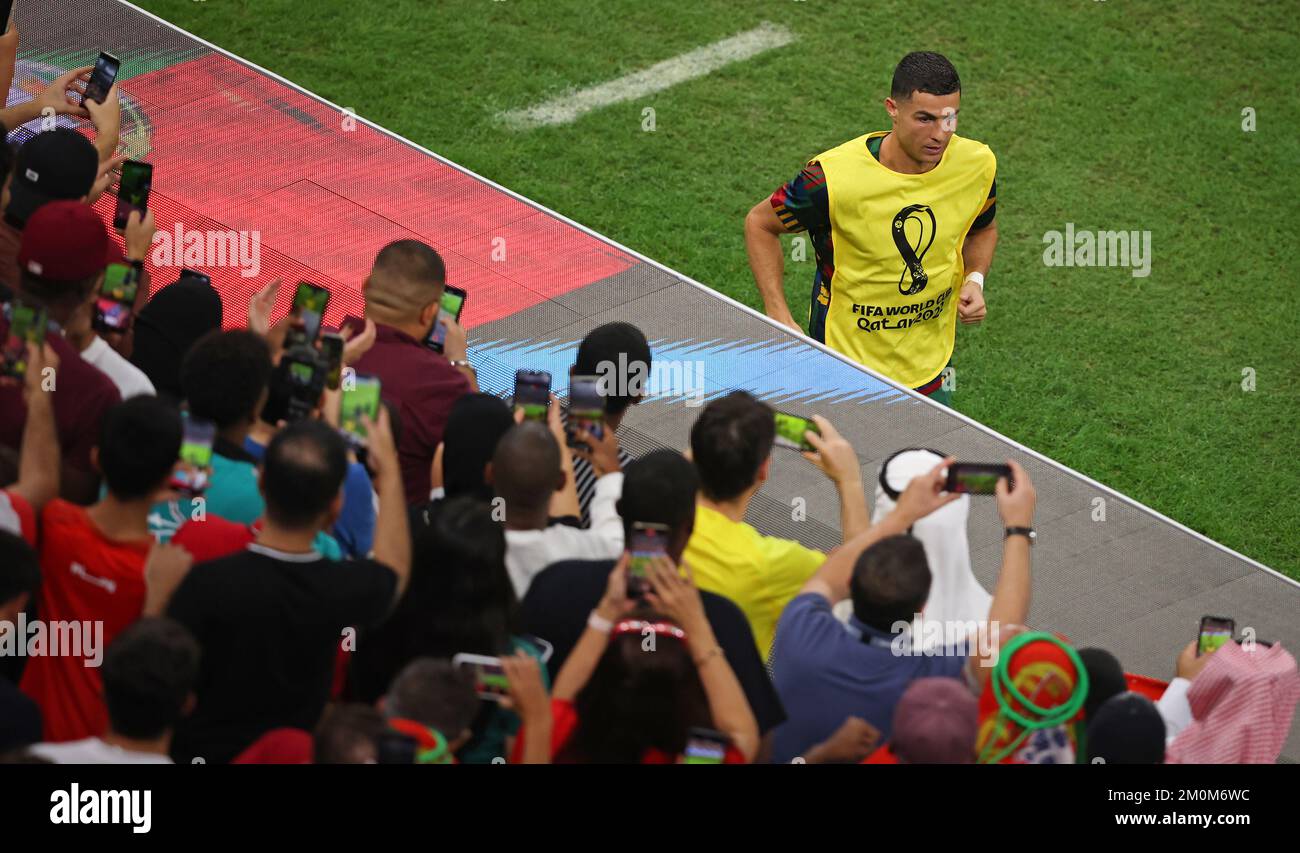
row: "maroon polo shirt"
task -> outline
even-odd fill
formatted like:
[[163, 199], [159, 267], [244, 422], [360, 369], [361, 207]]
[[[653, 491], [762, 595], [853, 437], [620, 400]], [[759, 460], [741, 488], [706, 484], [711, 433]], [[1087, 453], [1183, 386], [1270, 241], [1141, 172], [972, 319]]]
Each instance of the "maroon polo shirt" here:
[[[61, 360], [55, 375], [54, 412], [63, 464], [91, 474], [95, 470], [90, 458], [90, 451], [99, 441], [102, 422], [108, 410], [120, 401], [119, 391], [109, 377], [82, 359], [79, 353], [59, 334], [49, 333], [46, 339]], [[14, 384], [0, 385], [0, 444], [15, 448], [20, 446], [27, 413], [21, 386]], [[7, 339], [9, 328], [8, 321], [0, 312], [0, 341]]]
[[[356, 374], [377, 376], [381, 384], [381, 396], [400, 413], [401, 422], [398, 452], [407, 504], [427, 502], [430, 490], [430, 469], [437, 445], [442, 441], [445, 424], [453, 404], [471, 389], [468, 379], [442, 356], [428, 349], [415, 339], [393, 327], [376, 323], [376, 343], [354, 366]], [[364, 329], [364, 320], [349, 316], [345, 321], [357, 334]]]

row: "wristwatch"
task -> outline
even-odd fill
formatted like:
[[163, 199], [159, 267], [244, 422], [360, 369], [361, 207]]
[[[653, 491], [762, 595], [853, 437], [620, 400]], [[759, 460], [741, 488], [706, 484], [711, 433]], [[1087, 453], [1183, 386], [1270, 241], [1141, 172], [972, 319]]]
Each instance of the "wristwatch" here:
[[1031, 527], [1015, 526], [1009, 526], [1005, 528], [1005, 534], [1004, 538], [1014, 535], [1025, 535], [1031, 545], [1036, 544], [1037, 535], [1035, 530]]

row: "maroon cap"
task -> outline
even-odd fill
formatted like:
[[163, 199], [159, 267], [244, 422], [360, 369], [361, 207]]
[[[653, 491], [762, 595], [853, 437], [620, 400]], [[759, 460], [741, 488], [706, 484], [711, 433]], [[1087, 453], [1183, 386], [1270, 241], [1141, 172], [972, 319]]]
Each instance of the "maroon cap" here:
[[58, 201], [45, 204], [30, 217], [22, 233], [22, 242], [18, 257], [19, 269], [52, 281], [77, 281], [95, 276], [103, 272], [112, 254], [110, 248], [113, 244], [102, 220], [90, 206], [78, 201]]
[[973, 764], [978, 727], [978, 701], [968, 688], [956, 678], [931, 677], [914, 680], [902, 696], [895, 710], [892, 735], [892, 751], [903, 763], [922, 764]]

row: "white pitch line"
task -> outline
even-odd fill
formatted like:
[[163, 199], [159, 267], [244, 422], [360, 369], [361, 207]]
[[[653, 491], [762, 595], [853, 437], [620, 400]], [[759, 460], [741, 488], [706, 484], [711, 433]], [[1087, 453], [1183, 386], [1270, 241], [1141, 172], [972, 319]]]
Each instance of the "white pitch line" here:
[[533, 106], [499, 113], [497, 117], [517, 130], [566, 124], [595, 109], [637, 98], [666, 89], [679, 83], [705, 76], [717, 69], [793, 42], [796, 36], [784, 27], [767, 21], [752, 29], [658, 63], [646, 69], [603, 83], [580, 90], [575, 90]]

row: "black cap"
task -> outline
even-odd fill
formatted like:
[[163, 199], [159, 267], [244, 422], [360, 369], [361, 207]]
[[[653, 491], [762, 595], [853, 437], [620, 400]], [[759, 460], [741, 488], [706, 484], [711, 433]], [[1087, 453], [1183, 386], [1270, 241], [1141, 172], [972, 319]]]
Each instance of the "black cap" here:
[[71, 129], [61, 128], [37, 134], [18, 149], [10, 190], [10, 202], [5, 211], [6, 218], [17, 224], [24, 224], [37, 209], [49, 202], [59, 200], [79, 200], [91, 192], [98, 174], [99, 156], [93, 145], [85, 136]]

